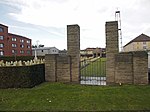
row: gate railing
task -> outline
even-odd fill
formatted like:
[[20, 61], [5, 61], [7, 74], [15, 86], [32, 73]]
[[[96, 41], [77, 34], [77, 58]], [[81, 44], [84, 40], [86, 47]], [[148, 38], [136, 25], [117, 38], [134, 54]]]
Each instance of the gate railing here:
[[[83, 60], [79, 63], [81, 64], [80, 67], [81, 65], [80, 73], [80, 77], [81, 83], [85, 84], [89, 84], [89, 83], [93, 85], [104, 85], [106, 84], [106, 58], [95, 58], [91, 59]], [[101, 83], [105, 83], [105, 84], [101, 84]]]

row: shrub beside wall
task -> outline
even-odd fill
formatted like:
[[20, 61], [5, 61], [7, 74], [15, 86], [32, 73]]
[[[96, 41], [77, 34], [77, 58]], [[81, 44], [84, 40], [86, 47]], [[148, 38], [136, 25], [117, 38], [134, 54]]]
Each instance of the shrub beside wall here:
[[43, 64], [37, 64], [39, 65], [27, 66], [22, 66], [6, 67], [0, 67], [0, 88], [27, 88], [34, 87], [34, 86], [39, 84], [45, 81], [45, 65]]

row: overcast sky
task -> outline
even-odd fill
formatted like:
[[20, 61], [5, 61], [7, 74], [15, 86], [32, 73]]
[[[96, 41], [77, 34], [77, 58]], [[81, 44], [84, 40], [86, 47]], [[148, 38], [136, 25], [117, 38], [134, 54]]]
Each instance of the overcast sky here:
[[67, 35], [66, 26], [72, 24], [79, 24], [81, 32], [80, 39], [81, 49], [84, 49], [88, 47], [105, 47], [105, 21], [115, 21], [115, 11], [120, 10], [121, 14], [123, 45], [124, 45], [142, 33], [144, 33], [150, 37], [150, 0], [0, 0], [0, 23], [9, 26], [9, 32], [25, 36], [32, 39], [32, 44], [36, 44], [36, 41], [39, 40], [39, 44], [43, 44], [48, 47], [56, 47], [61, 50], [67, 48]]

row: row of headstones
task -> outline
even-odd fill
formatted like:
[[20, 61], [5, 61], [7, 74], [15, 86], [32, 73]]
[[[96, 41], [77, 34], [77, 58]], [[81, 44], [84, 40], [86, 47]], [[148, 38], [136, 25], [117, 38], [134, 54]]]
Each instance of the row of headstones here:
[[14, 61], [8, 62], [6, 60], [5, 64], [3, 60], [0, 61], [0, 67], [9, 66], [28, 66], [32, 65], [41, 64], [45, 63], [45, 59], [33, 59], [35, 60], [25, 61], [18, 61], [12, 62]]

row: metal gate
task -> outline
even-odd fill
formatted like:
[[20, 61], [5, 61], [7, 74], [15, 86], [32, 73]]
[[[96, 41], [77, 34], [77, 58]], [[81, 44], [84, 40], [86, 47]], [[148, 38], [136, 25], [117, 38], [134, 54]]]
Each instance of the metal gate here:
[[85, 59], [80, 62], [80, 84], [96, 85], [106, 85], [106, 58], [92, 58], [90, 59]]

